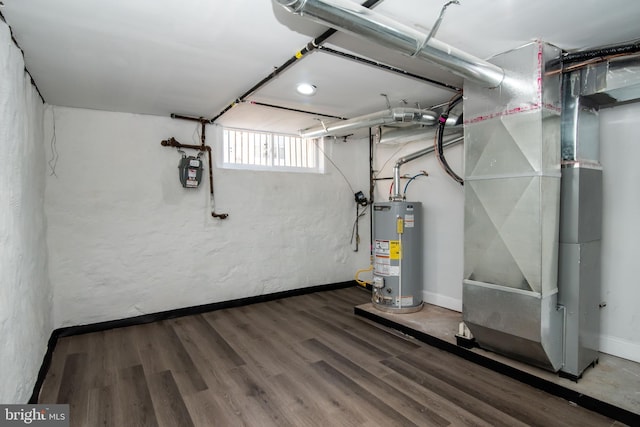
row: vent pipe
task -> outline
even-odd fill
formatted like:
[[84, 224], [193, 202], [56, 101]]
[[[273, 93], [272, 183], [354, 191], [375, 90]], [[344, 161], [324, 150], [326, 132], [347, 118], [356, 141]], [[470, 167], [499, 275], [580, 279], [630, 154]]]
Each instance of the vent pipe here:
[[419, 58], [439, 65], [459, 76], [488, 88], [494, 88], [500, 86], [505, 76], [504, 70], [500, 67], [475, 57], [427, 35], [408, 26], [347, 0], [276, 0], [284, 7], [291, 12], [320, 23], [357, 36], [410, 56]]
[[[400, 191], [400, 179], [401, 181], [400, 167], [406, 163], [410, 162], [431, 153], [435, 151], [435, 146], [431, 144], [431, 146], [410, 154], [404, 156], [398, 159], [395, 164], [393, 170], [393, 183], [394, 191], [389, 200], [402, 200], [403, 197]], [[449, 138], [443, 144], [443, 148], [445, 148], [464, 141], [464, 136], [457, 136], [459, 137]]]
[[413, 108], [397, 107], [342, 121], [301, 130], [299, 133], [302, 138], [316, 138], [326, 136], [335, 136], [339, 134], [345, 134], [353, 130], [368, 127], [406, 123], [411, 123], [432, 126], [436, 124], [438, 116], [435, 112]]

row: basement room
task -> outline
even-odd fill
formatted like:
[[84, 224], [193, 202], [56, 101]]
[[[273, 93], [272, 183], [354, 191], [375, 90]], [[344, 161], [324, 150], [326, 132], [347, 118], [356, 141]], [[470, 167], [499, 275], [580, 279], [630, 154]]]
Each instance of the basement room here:
[[544, 0], [289, 0], [187, 1], [1, 0], [0, 15], [0, 426], [164, 426], [640, 426], [640, 292], [634, 258], [640, 236], [640, 169], [634, 160], [640, 153], [640, 1]]

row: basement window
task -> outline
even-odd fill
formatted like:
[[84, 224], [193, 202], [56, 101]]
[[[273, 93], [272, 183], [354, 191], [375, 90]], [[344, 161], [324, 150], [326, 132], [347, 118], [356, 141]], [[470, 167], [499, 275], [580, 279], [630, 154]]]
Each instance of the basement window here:
[[299, 138], [299, 136], [257, 131], [227, 128], [223, 128], [223, 167], [258, 170], [268, 170], [298, 172], [311, 172], [322, 173], [324, 168], [321, 140]]

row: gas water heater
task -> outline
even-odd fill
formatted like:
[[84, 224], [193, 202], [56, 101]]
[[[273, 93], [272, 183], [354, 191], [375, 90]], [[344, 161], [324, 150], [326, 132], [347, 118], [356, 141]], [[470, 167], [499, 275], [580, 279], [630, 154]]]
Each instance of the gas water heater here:
[[374, 237], [373, 255], [374, 259], [372, 304], [377, 308], [383, 311], [398, 313], [409, 313], [421, 310], [423, 305], [422, 298], [422, 257], [421, 202], [391, 201], [387, 202], [375, 203], [373, 207]]

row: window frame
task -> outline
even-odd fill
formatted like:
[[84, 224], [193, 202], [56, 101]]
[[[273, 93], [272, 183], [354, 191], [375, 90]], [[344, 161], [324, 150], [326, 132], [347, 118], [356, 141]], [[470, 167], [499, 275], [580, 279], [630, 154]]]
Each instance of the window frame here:
[[[308, 173], [316, 173], [323, 174], [325, 171], [323, 139], [308, 139], [302, 138], [298, 135], [221, 126], [220, 136], [221, 140], [219, 154], [219, 167], [227, 169], [232, 169], [262, 171]], [[232, 150], [240, 145], [243, 152], [241, 162], [231, 162], [230, 160], [233, 155]], [[255, 153], [258, 146], [266, 151], [261, 154]], [[233, 147], [229, 147], [231, 134], [234, 138]], [[306, 166], [311, 160], [314, 164], [313, 166]], [[236, 141], [239, 133], [242, 141]], [[278, 150], [277, 156], [273, 151]], [[290, 165], [293, 161], [296, 165]]]

